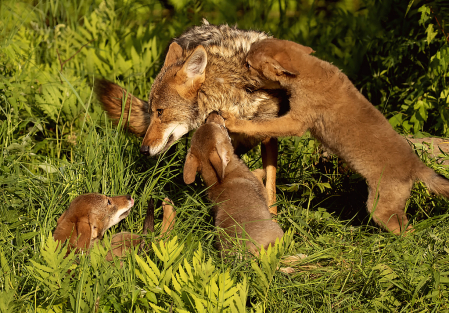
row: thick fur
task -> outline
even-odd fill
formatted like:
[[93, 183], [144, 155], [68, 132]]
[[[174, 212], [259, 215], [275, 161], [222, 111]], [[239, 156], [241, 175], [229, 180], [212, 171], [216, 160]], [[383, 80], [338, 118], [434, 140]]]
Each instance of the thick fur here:
[[273, 222], [269, 213], [265, 190], [259, 173], [258, 178], [253, 174], [234, 152], [230, 139], [224, 126], [224, 119], [213, 113], [208, 119], [207, 123], [201, 126], [192, 137], [191, 146], [184, 167], [184, 182], [190, 185], [195, 179], [196, 172], [200, 172], [203, 179], [208, 188], [208, 197], [212, 202], [217, 203], [214, 207], [214, 216], [215, 226], [223, 228], [227, 235], [219, 233], [217, 240], [217, 248], [225, 254], [231, 247], [232, 242], [228, 240], [229, 237], [238, 238], [245, 241], [247, 249], [254, 254], [258, 254], [260, 247], [267, 248], [269, 244], [274, 244], [276, 239], [283, 237], [283, 232], [277, 223]]
[[106, 80], [98, 80], [95, 85], [95, 90], [104, 109], [108, 114], [109, 118], [113, 120], [116, 125], [119, 121], [122, 116], [122, 124], [130, 131], [139, 136], [144, 136], [150, 123], [150, 115], [148, 102], [137, 98], [118, 85]]
[[226, 120], [226, 127], [232, 131], [252, 136], [300, 136], [308, 129], [328, 149], [342, 158], [356, 171], [365, 177], [369, 188], [368, 209], [377, 223], [396, 234], [401, 234], [408, 222], [404, 209], [414, 181], [421, 180], [426, 183], [430, 190], [445, 197], [449, 197], [449, 181], [425, 166], [412, 150], [404, 138], [395, 132], [386, 119], [354, 86], [347, 77], [336, 67], [311, 55], [312, 49], [290, 41], [267, 39], [253, 45], [247, 57], [249, 71], [260, 88], [272, 87], [273, 83], [277, 83], [291, 94], [290, 101], [291, 110], [284, 116], [261, 122], [241, 120], [236, 116], [223, 114]]

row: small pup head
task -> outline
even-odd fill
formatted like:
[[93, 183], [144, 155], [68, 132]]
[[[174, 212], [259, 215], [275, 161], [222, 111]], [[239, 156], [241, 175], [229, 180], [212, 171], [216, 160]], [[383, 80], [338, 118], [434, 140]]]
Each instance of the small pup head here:
[[299, 75], [298, 66], [296, 65], [301, 55], [308, 55], [313, 52], [313, 49], [290, 41], [275, 39], [266, 39], [261, 41], [254, 43], [249, 51], [246, 59], [248, 68], [253, 77], [259, 80], [261, 87], [266, 88], [279, 88], [279, 85], [274, 84], [266, 79], [277, 82], [282, 77], [295, 76]]
[[92, 193], [78, 196], [71, 203], [68, 208], [57, 221], [57, 226], [54, 235], [55, 240], [64, 241], [69, 239], [69, 249], [75, 248], [78, 249], [87, 249], [92, 245], [95, 240], [102, 238], [106, 230], [119, 222], [128, 216], [133, 205], [134, 201], [130, 195], [122, 196], [110, 197], [100, 194]]
[[196, 173], [201, 172], [207, 184], [209, 185], [217, 181], [224, 179], [227, 166], [233, 153], [233, 149], [229, 135], [225, 127], [224, 119], [216, 113], [211, 113], [204, 124], [196, 131], [191, 140], [191, 146], [186, 158], [183, 175], [186, 185], [194, 182]]

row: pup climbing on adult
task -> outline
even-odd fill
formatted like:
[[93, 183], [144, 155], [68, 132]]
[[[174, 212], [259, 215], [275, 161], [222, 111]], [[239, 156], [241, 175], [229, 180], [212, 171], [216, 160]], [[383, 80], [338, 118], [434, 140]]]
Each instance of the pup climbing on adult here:
[[421, 179], [431, 191], [449, 198], [449, 181], [426, 166], [415, 154], [405, 139], [395, 132], [387, 120], [354, 86], [347, 77], [336, 66], [310, 55], [312, 49], [290, 41], [271, 39], [266, 39], [253, 44], [247, 56], [247, 67], [258, 88], [278, 88], [286, 90], [290, 95], [290, 111], [282, 116], [263, 121], [253, 121], [240, 119], [228, 112], [223, 112], [226, 122], [226, 126], [230, 131], [256, 137], [302, 136], [307, 129], [328, 149], [343, 159], [351, 168], [366, 178], [369, 191], [367, 207], [375, 222], [397, 235], [404, 231], [408, 224], [404, 208], [414, 182]]

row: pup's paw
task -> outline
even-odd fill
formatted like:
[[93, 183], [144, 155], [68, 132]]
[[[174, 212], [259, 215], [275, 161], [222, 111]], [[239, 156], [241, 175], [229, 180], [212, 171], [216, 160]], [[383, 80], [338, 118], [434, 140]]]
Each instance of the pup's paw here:
[[162, 201], [162, 206], [164, 214], [164, 216], [170, 217], [173, 213], [175, 216], [176, 212], [173, 207], [174, 204], [173, 201], [168, 198], [165, 198], [163, 202]]
[[235, 115], [229, 112], [221, 112], [221, 115], [225, 121], [225, 127], [230, 131], [236, 131], [237, 129], [237, 128], [238, 121]]

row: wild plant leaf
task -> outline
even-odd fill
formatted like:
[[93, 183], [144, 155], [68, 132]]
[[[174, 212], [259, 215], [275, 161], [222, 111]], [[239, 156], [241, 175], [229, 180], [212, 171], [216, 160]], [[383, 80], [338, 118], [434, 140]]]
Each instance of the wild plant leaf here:
[[0, 291], [0, 312], [5, 313], [10, 312], [14, 312], [14, 306], [13, 304], [14, 300], [15, 290], [2, 290], [4, 291]]
[[144, 282], [146, 286], [153, 288], [159, 284], [159, 275], [156, 275], [154, 271], [147, 264], [147, 262], [149, 263], [154, 263], [148, 258], [150, 257], [147, 257], [147, 261], [146, 263], [140, 256], [136, 255], [135, 257], [138, 264], [141, 270], [140, 272], [136, 267], [136, 275]]

